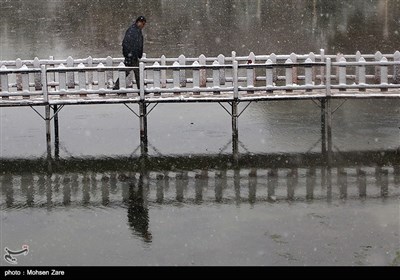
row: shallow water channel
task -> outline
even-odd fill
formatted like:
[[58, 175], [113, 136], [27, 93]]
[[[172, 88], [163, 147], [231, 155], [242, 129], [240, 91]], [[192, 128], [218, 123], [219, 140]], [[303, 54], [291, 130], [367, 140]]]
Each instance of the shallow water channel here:
[[[60, 139], [56, 157], [47, 158], [44, 121], [30, 108], [0, 108], [1, 249], [20, 250], [23, 245], [29, 245], [29, 254], [18, 257], [18, 264], [24, 266], [52, 266], [77, 265], [94, 266], [183, 265], [400, 265], [400, 100], [335, 100], [332, 133], [333, 152], [328, 156], [321, 147], [321, 125], [320, 108], [310, 101], [278, 101], [252, 103], [239, 118], [239, 159], [234, 158], [230, 116], [217, 104], [160, 104], [148, 117], [149, 151], [145, 157], [140, 151], [139, 119], [122, 105], [98, 105], [66, 106], [59, 114]], [[323, 48], [327, 54], [346, 53], [394, 53], [400, 45], [400, 1], [256, 1], [185, 0], [171, 1], [92, 1], [60, 0], [16, 1], [0, 0], [0, 60], [47, 58], [122, 56], [120, 43], [127, 26], [139, 15], [145, 15], [148, 21], [145, 30], [145, 51], [148, 57], [170, 56], [229, 55], [232, 50], [239, 55], [276, 53], [281, 54], [318, 52]], [[7, 264], [2, 257], [0, 264]]]

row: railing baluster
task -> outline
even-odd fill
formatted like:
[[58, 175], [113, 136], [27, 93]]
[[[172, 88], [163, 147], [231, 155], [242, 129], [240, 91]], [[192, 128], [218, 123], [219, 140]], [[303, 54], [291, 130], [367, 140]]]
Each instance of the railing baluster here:
[[[226, 79], [225, 68], [222, 68], [218, 71], [220, 72], [219, 76], [220, 74], [220, 85], [225, 85], [226, 81]], [[225, 65], [225, 56], [221, 54], [220, 54], [217, 59], [218, 59], [218, 63], [221, 65]]]
[[393, 84], [400, 84], [400, 52], [398, 51], [397, 50], [394, 54], [394, 62], [396, 62], [399, 64], [395, 64], [393, 67]]
[[[16, 73], [16, 83], [17, 91], [22, 91], [22, 74], [20, 73]], [[22, 67], [22, 61], [19, 57], [16, 61], [16, 68], [19, 69]]]
[[65, 96], [67, 88], [66, 81], [66, 72], [61, 70], [64, 70], [65, 68], [64, 64], [60, 64], [57, 68], [59, 69], [58, 73], [59, 77], [59, 85], [60, 95], [61, 97]]
[[238, 62], [237, 60], [233, 60], [233, 84], [234, 90], [233, 95], [234, 93], [234, 98], [235, 102], [239, 97], [238, 82]]
[[[375, 66], [375, 84], [380, 84], [381, 74], [380, 72], [381, 70], [380, 66]], [[381, 61], [383, 57], [382, 53], [378, 51], [378, 52], [375, 53], [375, 60], [376, 62], [380, 62]]]
[[[186, 87], [186, 71], [184, 70], [180, 70], [179, 75], [180, 86], [182, 87]], [[179, 65], [186, 65], [186, 57], [184, 55], [180, 55], [178, 58]]]
[[312, 91], [313, 81], [313, 68], [311, 64], [313, 62], [310, 58], [307, 58], [305, 61], [306, 64], [309, 63], [310, 63], [310, 65], [306, 65], [305, 66], [305, 85], [310, 88], [305, 89], [307, 90], [305, 91], [310, 92]]
[[[220, 91], [217, 89], [220, 89], [220, 69], [216, 68], [214, 68], [213, 71], [213, 82], [214, 94], [216, 95], [220, 94]], [[218, 61], [214, 61], [213, 64], [213, 66], [218, 66], [220, 65]]]
[[[93, 86], [94, 79], [93, 75], [93, 71], [88, 71], [87, 74], [87, 76], [88, 86], [90, 90]], [[87, 66], [89, 67], [93, 67], [93, 59], [90, 55], [87, 59]]]
[[[297, 67], [293, 66], [295, 67], [292, 67], [292, 80], [293, 84], [298, 84], [298, 74]], [[291, 53], [290, 56], [290, 60], [291, 58], [292, 63], [297, 63], [297, 55], [295, 53]]]
[[[269, 58], [273, 64], [277, 63], [277, 57], [275, 53], [272, 53], [269, 57]], [[275, 84], [278, 80], [277, 69], [275, 68], [273, 68], [273, 81]]]
[[[120, 90], [122, 90], [126, 89], [127, 85], [126, 74], [126, 70], [124, 69], [120, 69], [119, 71], [118, 69], [118, 74], [119, 84]], [[122, 67], [125, 68], [125, 65], [122, 61], [118, 66], [118, 67]], [[123, 93], [122, 96], [126, 96], [126, 93]]]
[[[345, 87], [347, 83], [346, 82], [346, 65], [341, 65], [337, 68], [339, 68], [338, 72], [339, 80], [339, 85], [342, 86], [344, 86], [339, 89], [341, 91], [346, 91], [346, 89]], [[342, 56], [339, 60], [340, 63], [346, 63], [346, 58], [345, 58]]]
[[[314, 67], [312, 67], [312, 80], [316, 86], [317, 83], [316, 80], [317, 75], [316, 68]], [[316, 62], [316, 57], [314, 53], [312, 52], [311, 51], [308, 57], [311, 61], [312, 62]]]
[[[140, 62], [139, 65], [139, 81], [140, 79], [139, 86], [139, 91], [140, 99], [141, 101], [145, 100], [145, 77], [146, 73], [145, 68], [145, 64], [144, 62]], [[141, 103], [144, 105], [146, 104]]]
[[[165, 69], [161, 70], [161, 86], [162, 88], [166, 88], [167, 86], [167, 76], [166, 72], [167, 73]], [[165, 66], [166, 64], [166, 59], [165, 55], [162, 55], [161, 58], [161, 66]]]
[[[153, 70], [154, 90], [159, 90], [161, 87], [161, 74], [160, 69], [157, 69], [157, 68]], [[161, 65], [157, 62], [156, 62], [152, 65], [155, 67], [159, 67]], [[154, 95], [161, 95], [161, 93], [156, 91], [155, 93], [154, 91]]]
[[[320, 76], [321, 76], [320, 80], [320, 84], [323, 85], [325, 80], [325, 74], [326, 70], [325, 68], [327, 67], [321, 66], [320, 69]], [[325, 61], [325, 51], [324, 49], [320, 49], [320, 57], [321, 63], [324, 63]], [[331, 78], [332, 77], [329, 77], [329, 81]]]
[[[200, 69], [200, 87], [206, 87], [207, 85], [207, 78], [206, 69]], [[206, 65], [206, 58], [203, 54], [199, 56], [199, 64], [202, 65]]]
[[[74, 72], [67, 72], [67, 84], [68, 88], [75, 88], [75, 83]], [[74, 67], [74, 60], [70, 55], [67, 59], [67, 67]]]
[[87, 96], [86, 91], [86, 74], [85, 65], [82, 63], [81, 62], [78, 66], [78, 79], [80, 95], [81, 97], [85, 97]]
[[[1, 86], [0, 90], [2, 95], [2, 99], [9, 99], [9, 97], [7, 96], [5, 96], [5, 94], [9, 94], [9, 88], [8, 73], [1, 73], [0, 71], [0, 76]], [[7, 67], [4, 65], [2, 65], [0, 69], [1, 70], [7, 70]]]
[[[42, 89], [41, 78], [41, 74], [40, 72], [36, 72], [33, 74], [34, 78], [34, 84], [35, 90], [40, 90]], [[35, 57], [34, 61], [33, 62], [33, 67], [36, 68], [41, 68], [39, 59], [37, 58], [39, 57]]]
[[[178, 69], [173, 69], [173, 86], [175, 90], [179, 90], [180, 86], [180, 70]], [[173, 66], [179, 66], [179, 63], [174, 61]], [[180, 95], [180, 93], [179, 91], [175, 91], [174, 94], [179, 95]]]
[[[198, 95], [201, 93], [198, 91], [200, 87], [200, 70], [198, 68], [194, 68], [193, 71], [193, 87], [195, 91], [194, 90], [194, 95]], [[197, 60], [193, 64], [194, 67], [198, 67], [200, 65]]]
[[325, 83], [326, 89], [326, 96], [331, 96], [331, 70], [332, 72], [331, 58], [327, 57], [329, 58], [326, 58], [326, 79]]
[[358, 72], [358, 76], [356, 79], [359, 86], [360, 86], [359, 91], [364, 91], [367, 89], [365, 88], [366, 82], [366, 69], [365, 65], [362, 65], [367, 61], [362, 57], [361, 57], [358, 62], [361, 63], [361, 65], [357, 67], [358, 69], [357, 74]]
[[384, 64], [380, 66], [381, 68], [380, 72], [381, 76], [380, 79], [381, 91], [388, 91], [387, 84], [388, 86], [388, 67], [386, 63], [388, 62], [387, 58], [385, 57], [383, 57], [380, 62]]
[[252, 59], [251, 60], [249, 56], [249, 59], [247, 63], [248, 65], [246, 69], [247, 76], [246, 81], [247, 79], [247, 87], [250, 88], [247, 92], [249, 94], [255, 93], [253, 92], [255, 91], [250, 89], [253, 88], [254, 88], [255, 72], [255, 68], [250, 65], [254, 63]]
[[[98, 88], [99, 90], [103, 90], [107, 88], [106, 83], [105, 74], [105, 70], [103, 68], [105, 67], [103, 63], [99, 63], [97, 66], [98, 84]], [[107, 94], [101, 93], [100, 92], [99, 96], [104, 96]]]
[[[271, 59], [268, 59], [266, 62], [266, 87], [273, 87], [274, 84], [273, 79], [273, 67], [272, 65], [273, 63]], [[272, 90], [267, 90], [268, 93], [272, 93], [274, 91]]]
[[[25, 99], [29, 99], [30, 97], [29, 92], [30, 94], [29, 79], [29, 72], [21, 72], [22, 80], [22, 84], [23, 98]], [[28, 67], [25, 65], [24, 64], [21, 68], [21, 70], [28, 70]]]
[[[114, 77], [113, 71], [106, 71], [106, 78], [107, 88], [112, 88], [114, 85]], [[113, 58], [109, 56], [106, 59], [106, 67], [112, 67], [113, 65]]]
[[45, 102], [48, 102], [49, 98], [48, 93], [48, 89], [47, 76], [46, 67], [45, 65], [41, 65], [41, 75], [42, 85], [43, 97]]
[[[247, 72], [248, 78], [250, 74], [250, 76], [252, 80], [252, 83], [253, 87], [256, 81], [256, 72], [255, 68], [252, 68], [253, 73], [249, 74], [249, 68]], [[252, 52], [251, 52], [248, 57], [248, 61], [247, 64], [255, 64], [256, 60], [256, 57], [254, 53]]]
[[[48, 73], [47, 76], [48, 81], [47, 82], [48, 84], [52, 84], [51, 87], [51, 88], [54, 92], [56, 89], [56, 72], [50, 72], [52, 73]], [[56, 64], [54, 62], [54, 56], [49, 56], [49, 60], [45, 65], [47, 64], [46, 68], [55, 68], [56, 66]], [[72, 66], [73, 68], [73, 63], [72, 64], [71, 68]], [[73, 60], [71, 61], [73, 62]]]
[[[357, 84], [360, 82], [358, 81], [359, 75], [359, 66], [356, 66], [355, 72], [355, 76], [356, 78], [355, 83]], [[358, 62], [359, 62], [362, 56], [360, 51], [357, 51], [355, 57], [355, 61]]]
[[[285, 64], [288, 64], [285, 67], [285, 85], [288, 87], [292, 87], [293, 85], [293, 70], [292, 72], [293, 67], [293, 63], [291, 59], [290, 58], [285, 61]], [[289, 92], [292, 92], [292, 89], [288, 89], [285, 91]]]
[[[335, 78], [336, 82], [340, 83], [340, 68], [341, 68], [340, 66], [336, 66], [336, 73]], [[341, 62], [342, 60], [342, 58], [344, 58], [343, 54], [340, 53], [336, 55], [336, 62]]]

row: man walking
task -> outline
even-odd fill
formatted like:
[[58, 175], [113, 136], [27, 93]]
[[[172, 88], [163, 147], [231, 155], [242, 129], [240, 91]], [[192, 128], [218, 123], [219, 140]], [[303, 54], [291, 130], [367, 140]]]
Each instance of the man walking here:
[[[143, 54], [143, 39], [142, 30], [146, 24], [146, 20], [144, 16], [139, 16], [133, 24], [128, 28], [126, 32], [122, 43], [123, 51], [123, 55], [125, 58], [124, 62], [125, 66], [139, 67], [139, 59], [141, 59]], [[140, 82], [139, 69], [133, 69], [138, 90], [140, 88]], [[115, 90], [119, 90], [119, 79], [117, 79], [113, 88]], [[126, 76], [128, 76], [130, 71], [126, 71]]]

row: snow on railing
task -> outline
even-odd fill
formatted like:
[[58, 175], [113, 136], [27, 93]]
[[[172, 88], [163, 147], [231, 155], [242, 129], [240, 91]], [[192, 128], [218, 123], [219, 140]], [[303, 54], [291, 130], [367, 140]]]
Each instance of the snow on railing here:
[[[142, 101], [146, 95], [156, 96], [169, 94], [174, 95], [190, 94], [195, 97], [201, 95], [230, 96], [237, 98], [244, 94], [265, 93], [286, 94], [295, 91], [311, 92], [315, 90], [326, 90], [326, 95], [333, 90], [345, 91], [350, 89], [355, 90], [378, 89], [383, 92], [389, 89], [400, 88], [400, 52], [396, 51], [393, 55], [384, 55], [380, 53], [362, 55], [359, 51], [354, 55], [325, 55], [322, 49], [319, 54], [310, 53], [305, 55], [292, 54], [288, 55], [256, 55], [252, 53], [247, 56], [237, 56], [234, 51], [229, 58], [222, 55], [215, 57], [206, 57], [202, 54], [197, 58], [186, 58], [183, 54], [176, 58], [148, 58], [144, 56], [139, 67], [125, 67], [122, 58], [98, 58], [74, 59], [70, 57], [64, 60], [56, 60], [52, 58], [45, 60], [38, 59], [30, 60], [0, 61], [0, 95], [4, 100], [14, 96], [27, 99], [43, 95], [45, 100], [54, 96], [77, 96], [84, 97], [90, 95], [104, 96], [119, 93], [122, 97], [128, 94], [139, 96]], [[140, 91], [131, 75], [127, 77], [125, 73], [139, 68], [142, 86]], [[120, 90], [112, 90], [117, 77], [120, 81]]]

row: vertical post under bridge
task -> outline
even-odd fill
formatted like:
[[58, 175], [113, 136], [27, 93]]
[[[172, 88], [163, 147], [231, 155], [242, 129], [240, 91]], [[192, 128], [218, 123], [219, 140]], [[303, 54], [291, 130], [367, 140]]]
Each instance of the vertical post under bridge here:
[[323, 98], [320, 100], [321, 106], [321, 151], [324, 156], [326, 153], [326, 102], [325, 98]]
[[238, 144], [239, 140], [238, 129], [238, 103], [237, 101], [233, 101], [232, 104], [232, 148], [234, 164], [236, 165], [238, 164], [239, 154], [239, 149]]
[[55, 104], [53, 108], [54, 124], [54, 134], [55, 140], [54, 138], [55, 150], [55, 157], [58, 158], [59, 156], [59, 130], [58, 113], [58, 106], [56, 105]]
[[46, 135], [47, 153], [47, 157], [50, 158], [51, 158], [51, 124], [50, 109], [50, 105], [46, 105], [45, 108], [45, 113], [46, 131]]
[[148, 148], [148, 144], [147, 125], [147, 107], [145, 103], [143, 102], [142, 101], [139, 105], [140, 115], [140, 135], [141, 151], [142, 155], [147, 155]]
[[327, 57], [326, 64], [326, 91], [325, 108], [326, 116], [325, 114], [326, 120], [326, 134], [327, 140], [326, 138], [327, 146], [327, 162], [329, 167], [331, 166], [332, 156], [332, 118], [331, 97], [331, 59]]
[[238, 139], [239, 135], [238, 134], [238, 84], [238, 63], [235, 59], [235, 61], [233, 61], [233, 83], [234, 91], [233, 93], [234, 99], [232, 102], [232, 111], [231, 115], [232, 119], [232, 148], [234, 164], [238, 165], [239, 156]]
[[140, 101], [139, 105], [140, 129], [140, 135], [141, 151], [142, 155], [147, 155], [148, 149], [148, 145], [147, 124], [147, 106], [145, 102], [145, 98], [144, 79], [144, 63], [140, 62], [139, 66], [139, 70], [140, 82], [139, 80], [140, 88]]

